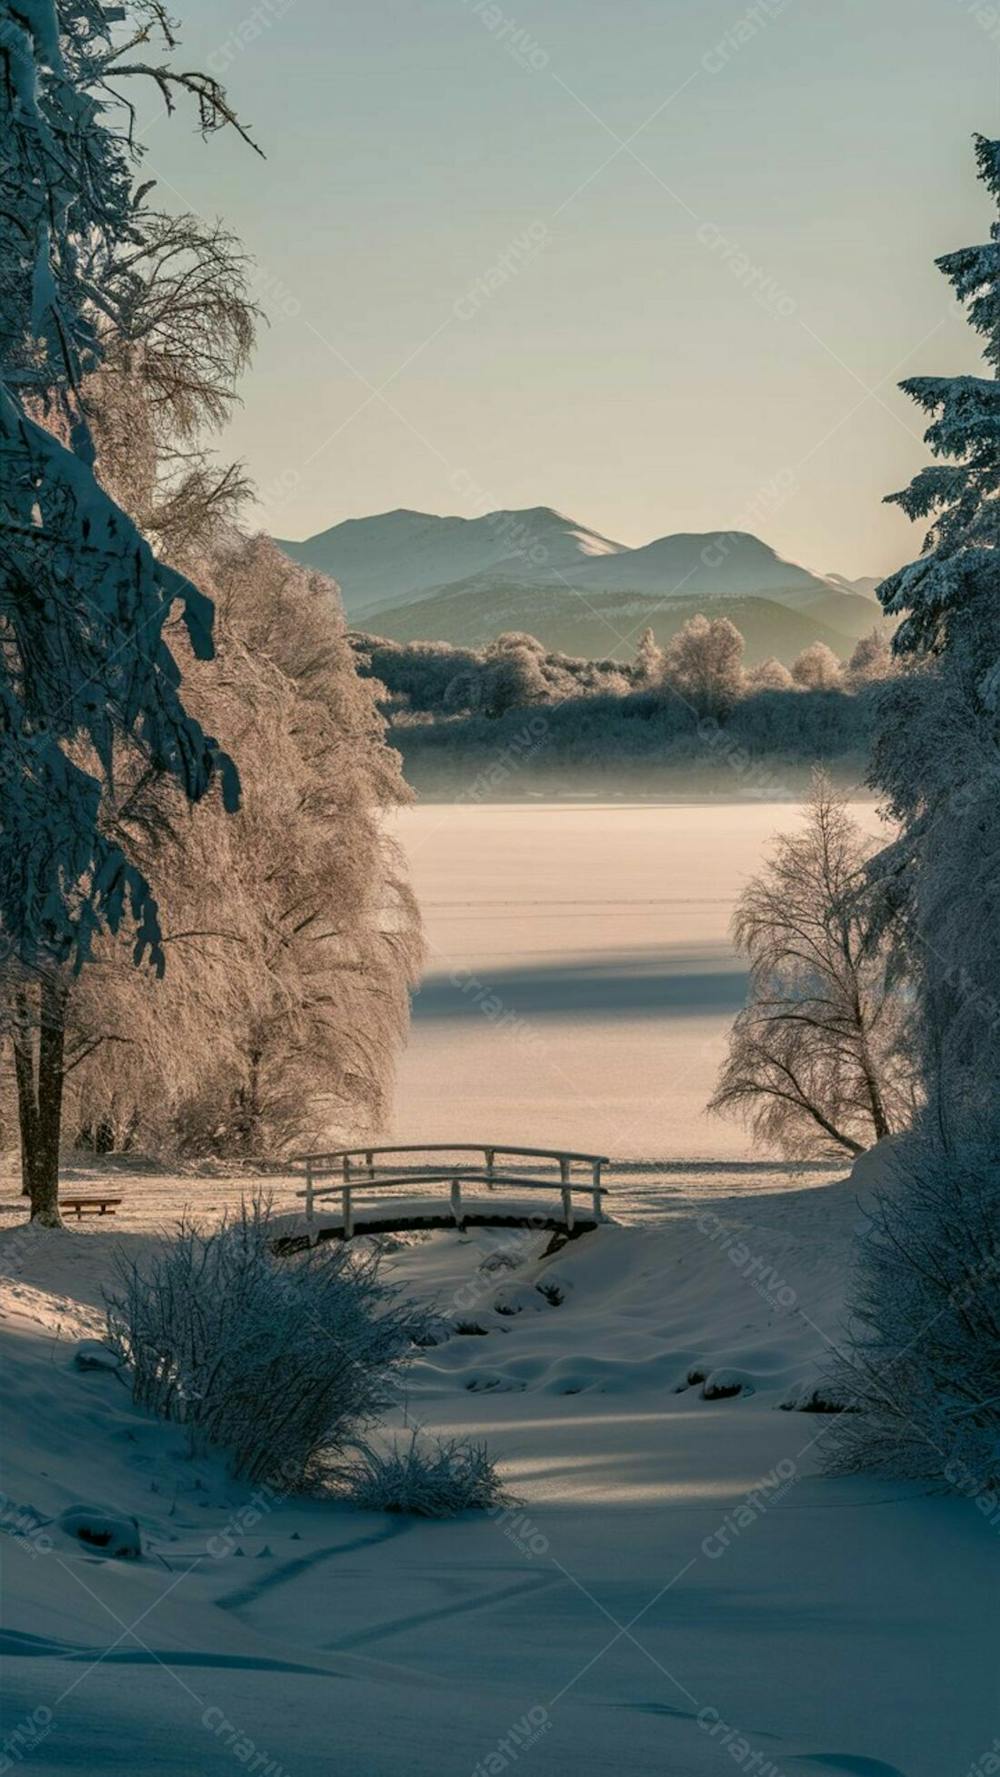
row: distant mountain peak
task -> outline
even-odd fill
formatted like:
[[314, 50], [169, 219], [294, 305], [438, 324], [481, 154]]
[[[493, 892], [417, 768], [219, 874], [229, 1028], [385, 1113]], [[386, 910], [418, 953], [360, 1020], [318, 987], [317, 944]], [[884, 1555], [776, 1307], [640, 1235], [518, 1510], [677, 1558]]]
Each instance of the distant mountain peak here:
[[670, 533], [634, 549], [608, 538], [548, 504], [521, 508], [500, 508], [474, 516], [441, 515], [400, 507], [380, 514], [345, 520], [302, 542], [280, 544], [292, 558], [326, 573], [339, 583], [348, 620], [368, 627], [380, 611], [397, 611], [409, 604], [422, 604], [446, 590], [472, 601], [491, 593], [501, 630], [503, 608], [517, 588], [518, 628], [528, 628], [533, 599], [540, 613], [548, 593], [623, 594], [635, 599], [691, 600], [702, 605], [725, 599], [763, 597], [795, 610], [822, 599], [869, 595], [871, 583], [818, 574], [785, 559], [769, 544], [749, 531], [737, 529]]
[[628, 552], [625, 547], [546, 505], [522, 509], [500, 509], [471, 517], [432, 514], [401, 508], [367, 518], [347, 520], [299, 543], [282, 541], [280, 546], [294, 559], [327, 573], [339, 583], [347, 614], [353, 619], [412, 597], [424, 597], [436, 588], [501, 568], [533, 584], [554, 577], [565, 580], [596, 560]]

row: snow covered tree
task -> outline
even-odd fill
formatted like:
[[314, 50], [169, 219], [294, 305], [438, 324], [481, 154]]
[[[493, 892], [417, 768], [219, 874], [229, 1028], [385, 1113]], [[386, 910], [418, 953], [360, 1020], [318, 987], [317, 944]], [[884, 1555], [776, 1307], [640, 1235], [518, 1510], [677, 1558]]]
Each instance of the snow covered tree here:
[[790, 670], [774, 656], [770, 656], [748, 670], [746, 688], [749, 693], [761, 691], [789, 691], [793, 689], [794, 681]]
[[903, 1052], [907, 1004], [889, 981], [889, 948], [873, 938], [864, 867], [875, 849], [849, 817], [844, 799], [817, 773], [804, 832], [781, 836], [766, 866], [744, 891], [732, 923], [736, 942], [751, 962], [747, 1004], [734, 1023], [728, 1056], [709, 1109], [743, 1114], [757, 1137], [795, 1155], [835, 1152], [856, 1154], [905, 1123], [912, 1109], [910, 1069]]
[[[175, 798], [169, 820], [180, 841], [163, 843], [164, 821], [146, 822], [143, 796], [122, 817], [140, 857], [152, 839], [149, 872], [158, 889], [170, 962], [166, 984], [117, 971], [121, 990], [142, 1003], [139, 1020], [121, 1016], [118, 1029], [148, 1032], [147, 1050], [111, 1043], [79, 1070], [81, 1120], [94, 1126], [110, 1102], [141, 1106], [143, 1136], [162, 1150], [258, 1156], [379, 1128], [408, 1019], [408, 991], [420, 970], [419, 920], [399, 856], [382, 825], [382, 810], [407, 799], [397, 755], [386, 747], [372, 685], [357, 673], [335, 589], [324, 577], [291, 563], [267, 539], [232, 536], [204, 567], [217, 604], [218, 672], [188, 663], [189, 701], [241, 758], [242, 810], [229, 819], [214, 807], [192, 824]], [[187, 1065], [174, 1061], [169, 1002], [163, 1001], [163, 986], [175, 994], [190, 1033]], [[228, 886], [225, 912], [215, 909], [212, 885], [221, 876]]]
[[829, 646], [821, 642], [815, 642], [801, 652], [792, 664], [791, 673], [794, 683], [806, 691], [823, 691], [840, 689], [842, 670], [841, 662]]
[[491, 718], [500, 717], [509, 709], [526, 707], [545, 700], [548, 690], [542, 663], [545, 649], [534, 638], [517, 632], [510, 632], [501, 636], [486, 649], [481, 692], [481, 706], [484, 714]]
[[164, 631], [184, 675], [186, 706], [241, 759], [242, 807], [232, 816], [212, 797], [191, 821], [183, 794], [136, 749], [120, 755], [103, 822], [154, 888], [169, 968], [164, 979], [134, 968], [121, 935], [97, 934], [87, 969], [67, 982], [61, 1006], [68, 1118], [76, 1139], [99, 1149], [142, 1146], [148, 1151], [255, 1155], [373, 1131], [384, 1112], [419, 955], [419, 922], [394, 849], [381, 827], [381, 810], [406, 798], [396, 755], [386, 747], [373, 684], [360, 678], [334, 584], [294, 566], [264, 539], [244, 540], [230, 522], [243, 489], [239, 468], [215, 464], [204, 434], [226, 414], [253, 338], [254, 311], [245, 291], [243, 254], [224, 231], [183, 216], [156, 219], [149, 240], [133, 246], [104, 290], [101, 369], [85, 379], [80, 396], [95, 440], [100, 481], [137, 517], [156, 554], [212, 594], [217, 660], [199, 663], [172, 618]]
[[968, 307], [969, 320], [985, 341], [986, 376], [916, 377], [901, 385], [933, 417], [925, 437], [936, 460], [891, 499], [912, 519], [930, 519], [922, 554], [877, 589], [886, 613], [900, 619], [893, 646], [903, 670], [879, 691], [872, 779], [900, 823], [900, 837], [874, 860], [870, 872], [915, 984], [926, 1105], [913, 1134], [893, 1157], [864, 1241], [837, 1385], [853, 1412], [838, 1421], [829, 1444], [832, 1466], [938, 1478], [987, 1505], [1000, 1482], [1000, 1259], [997, 1207], [1000, 1190], [1000, 993], [1000, 445], [1000, 141], [975, 137], [977, 167], [995, 208], [988, 242], [945, 254], [937, 263]]
[[833, 1472], [873, 1471], [884, 1474], [941, 1481], [995, 1512], [1000, 1480], [1000, 1166], [989, 1115], [977, 1127], [966, 1122], [962, 1146], [956, 1149], [925, 1137], [904, 1138], [887, 1154], [881, 1184], [873, 1196], [849, 1300], [848, 1328], [828, 1385], [833, 1397], [851, 1407], [834, 1422], [823, 1446], [824, 1464]]
[[877, 625], [858, 640], [844, 670], [844, 678], [849, 690], [857, 691], [891, 677], [895, 669], [895, 664], [890, 640], [883, 627]]
[[119, 785], [111, 820], [155, 888], [168, 963], [164, 978], [133, 967], [123, 938], [99, 934], [87, 969], [71, 982], [66, 1007], [66, 1120], [69, 1133], [82, 1147], [177, 1156], [272, 1156], [289, 1147], [320, 1147], [373, 1134], [382, 1124], [420, 957], [418, 917], [400, 859], [380, 816], [407, 796], [396, 754], [385, 746], [372, 683], [359, 677], [333, 583], [292, 563], [265, 539], [230, 534], [199, 573], [215, 597], [217, 661], [210, 666], [183, 660], [187, 702], [240, 758], [243, 801], [233, 817], [212, 800], [192, 819], [172, 784], [139, 772]]
[[661, 683], [664, 669], [664, 652], [657, 642], [652, 627], [645, 627], [641, 633], [632, 668], [632, 682], [634, 687], [639, 690], [653, 689]]
[[[924, 376], [907, 379], [899, 386], [934, 417], [924, 436], [937, 462], [919, 472], [906, 489], [886, 497], [913, 519], [931, 519], [921, 556], [882, 583], [877, 594], [887, 614], [902, 618], [893, 640], [897, 654], [927, 656], [947, 651], [961, 655], [984, 707], [995, 709], [1000, 682], [1000, 653], [997, 648], [1000, 614], [996, 592], [996, 553], [1000, 534], [1000, 221], [992, 222], [989, 242], [947, 253], [935, 262], [967, 304], [970, 324], [985, 339], [984, 354], [990, 376]], [[975, 151], [979, 174], [996, 206], [1000, 206], [1000, 141], [975, 136]]]
[[[132, 927], [136, 960], [164, 964], [158, 909], [148, 881], [105, 827], [104, 815], [119, 748], [137, 748], [193, 802], [218, 781], [228, 808], [238, 805], [238, 782], [232, 762], [183, 706], [178, 668], [162, 634], [167, 617], [176, 607], [195, 656], [212, 657], [212, 603], [184, 576], [158, 559], [140, 529], [97, 480], [93, 440], [81, 398], [82, 381], [101, 366], [101, 275], [111, 257], [142, 237], [144, 192], [136, 189], [130, 107], [114, 108], [113, 78], [150, 72], [167, 99], [177, 83], [196, 94], [205, 130], [233, 117], [216, 81], [123, 60], [157, 22], [170, 32], [157, 4], [134, 7], [135, 33], [115, 47], [108, 22], [122, 17], [94, 0], [37, 0], [28, 7], [0, 4], [1, 185], [5, 220], [0, 261], [0, 738], [5, 795], [0, 831], [0, 937], [8, 979], [17, 980], [10, 1023], [19, 1091], [23, 1165], [35, 1219], [58, 1223], [58, 1155], [64, 1056], [63, 1014], [67, 973], [85, 965], [97, 932]], [[40, 404], [50, 419], [45, 426], [34, 417]]]
[[193, 215], [168, 216], [150, 210], [144, 213], [141, 239], [128, 241], [103, 269], [98, 327], [102, 354], [100, 368], [86, 377], [80, 396], [96, 446], [100, 481], [153, 543], [157, 556], [188, 572], [212, 545], [219, 522], [234, 517], [248, 489], [240, 464], [217, 465], [202, 444], [203, 430], [217, 427], [229, 416], [239, 375], [249, 364], [258, 313], [247, 291], [248, 263], [236, 240], [218, 224], [209, 225]]
[[[995, 1099], [1000, 1067], [1000, 831], [995, 814], [1000, 765], [1000, 221], [993, 220], [988, 243], [947, 253], [937, 263], [968, 306], [970, 322], [983, 337], [990, 376], [915, 377], [900, 385], [934, 418], [924, 436], [938, 462], [920, 471], [906, 489], [888, 497], [914, 519], [931, 519], [920, 557], [882, 583], [877, 593], [887, 613], [900, 620], [892, 643], [903, 669], [879, 692], [871, 780], [900, 824], [900, 837], [878, 859], [873, 869], [905, 945], [918, 989], [925, 1073], [936, 1116], [960, 1120], [962, 1106]], [[1000, 142], [976, 137], [978, 171], [996, 207], [1000, 199]]]
[[726, 617], [710, 619], [701, 614], [688, 620], [671, 639], [664, 652], [663, 683], [677, 693], [695, 709], [699, 716], [722, 716], [732, 707], [744, 688], [743, 668], [744, 638], [734, 624]]

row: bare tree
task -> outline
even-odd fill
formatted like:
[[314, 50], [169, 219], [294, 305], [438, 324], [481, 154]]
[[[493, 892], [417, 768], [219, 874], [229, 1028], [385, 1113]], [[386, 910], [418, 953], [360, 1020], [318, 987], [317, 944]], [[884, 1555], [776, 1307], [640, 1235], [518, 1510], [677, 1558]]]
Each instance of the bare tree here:
[[709, 1109], [742, 1113], [761, 1142], [774, 1142], [786, 1153], [858, 1152], [906, 1124], [913, 1109], [913, 1077], [902, 1048], [909, 1010], [907, 996], [893, 983], [887, 945], [876, 937], [865, 866], [878, 847], [859, 830], [825, 776], [816, 773], [804, 831], [780, 837], [770, 861], [743, 893], [733, 921], [734, 939], [750, 959], [749, 1001], [734, 1023], [727, 1059]]

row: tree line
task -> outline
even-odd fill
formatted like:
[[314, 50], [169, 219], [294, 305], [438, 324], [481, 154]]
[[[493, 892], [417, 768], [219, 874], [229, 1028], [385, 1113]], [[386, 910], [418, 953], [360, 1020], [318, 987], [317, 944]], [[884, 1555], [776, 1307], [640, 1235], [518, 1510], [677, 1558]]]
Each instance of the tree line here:
[[762, 692], [860, 691], [895, 671], [888, 625], [875, 623], [843, 663], [827, 645], [818, 641], [802, 651], [788, 668], [774, 656], [751, 667], [744, 665], [745, 639], [730, 618], [697, 614], [688, 619], [666, 645], [658, 644], [651, 628], [642, 630], [633, 660], [585, 659], [550, 650], [529, 633], [507, 632], [480, 650], [434, 641], [401, 642], [358, 631], [351, 636], [363, 673], [379, 681], [385, 706], [397, 724], [411, 717], [480, 715], [494, 721], [514, 710], [550, 705], [586, 696], [620, 700], [637, 692], [658, 692], [686, 705], [695, 715], [725, 716], [740, 699]]
[[802, 652], [790, 670], [774, 659], [745, 669], [743, 638], [730, 620], [697, 614], [661, 649], [647, 629], [631, 662], [580, 659], [546, 650], [535, 638], [521, 633], [505, 635], [480, 651], [436, 643], [401, 643], [360, 633], [351, 637], [363, 675], [372, 679], [410, 782], [424, 791], [461, 795], [507, 794], [541, 785], [558, 794], [574, 779], [600, 780], [603, 773], [628, 771], [633, 788], [662, 789], [666, 772], [689, 791], [781, 796], [799, 794], [813, 764], [820, 761], [856, 782], [864, 773], [878, 687], [899, 669], [883, 625], [861, 639], [845, 664], [820, 642]]

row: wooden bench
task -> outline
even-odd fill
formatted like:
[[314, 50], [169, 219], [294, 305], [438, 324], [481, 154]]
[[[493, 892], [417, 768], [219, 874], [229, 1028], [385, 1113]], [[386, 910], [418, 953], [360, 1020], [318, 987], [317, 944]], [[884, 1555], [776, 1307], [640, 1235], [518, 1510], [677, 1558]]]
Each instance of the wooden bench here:
[[123, 1200], [121, 1196], [99, 1195], [92, 1196], [73, 1195], [60, 1197], [59, 1206], [61, 1210], [75, 1210], [77, 1221], [85, 1214], [114, 1214], [116, 1208]]

